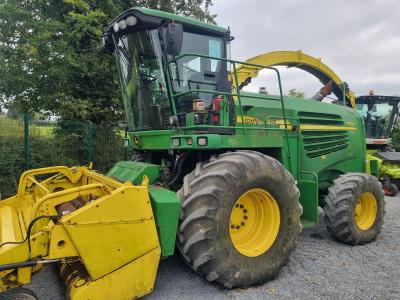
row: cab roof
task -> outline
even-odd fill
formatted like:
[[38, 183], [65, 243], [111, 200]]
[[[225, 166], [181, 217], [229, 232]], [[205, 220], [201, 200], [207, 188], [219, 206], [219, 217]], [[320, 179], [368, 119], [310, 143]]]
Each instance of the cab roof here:
[[360, 104], [366, 103], [370, 103], [368, 102], [375, 103], [396, 102], [399, 102], [400, 104], [400, 97], [398, 96], [394, 96], [376, 95], [366, 95], [364, 96], [358, 96], [356, 99], [356, 103], [362, 103]]
[[187, 25], [191, 27], [195, 27], [203, 29], [214, 32], [220, 35], [224, 35], [229, 34], [229, 29], [224, 28], [213, 24], [204, 22], [191, 18], [182, 16], [167, 12], [146, 8], [138, 7], [134, 7], [125, 11], [113, 20], [108, 26], [107, 30], [111, 29], [113, 24], [123, 18], [132, 13], [138, 17], [137, 13], [142, 15], [159, 19], [160, 21], [167, 20], [176, 21], [183, 24], [183, 25]]

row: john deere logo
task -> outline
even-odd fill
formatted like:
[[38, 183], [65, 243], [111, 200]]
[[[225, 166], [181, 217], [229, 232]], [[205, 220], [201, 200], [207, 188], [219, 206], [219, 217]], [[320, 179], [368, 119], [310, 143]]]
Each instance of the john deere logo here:
[[237, 123], [243, 123], [248, 124], [259, 125], [264, 124], [264, 122], [254, 117], [248, 116], [243, 116], [244, 122], [242, 120], [241, 116], [237, 116]]

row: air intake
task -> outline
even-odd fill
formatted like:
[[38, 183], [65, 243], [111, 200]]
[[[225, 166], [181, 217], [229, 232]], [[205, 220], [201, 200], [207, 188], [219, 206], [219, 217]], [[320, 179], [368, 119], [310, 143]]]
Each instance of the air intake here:
[[308, 112], [299, 112], [298, 116], [301, 130], [304, 148], [307, 157], [314, 158], [348, 148], [348, 134], [346, 129], [340, 129], [344, 127], [344, 123], [340, 115], [332, 114]]

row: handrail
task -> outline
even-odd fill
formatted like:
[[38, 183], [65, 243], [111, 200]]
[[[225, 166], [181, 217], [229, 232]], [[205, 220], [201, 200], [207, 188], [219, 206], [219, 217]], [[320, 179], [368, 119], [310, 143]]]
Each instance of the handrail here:
[[[234, 60], [226, 58], [216, 57], [211, 56], [207, 55], [190, 53], [186, 53], [178, 56], [172, 59], [167, 62], [168, 77], [172, 78], [169, 65], [170, 65], [185, 57], [197, 57], [211, 59], [220, 61], [229, 62], [233, 67], [233, 71], [235, 78], [235, 87], [236, 93], [234, 94], [238, 97], [240, 117], [243, 123], [243, 130], [245, 134], [247, 127], [244, 121], [243, 107], [241, 101], [241, 93], [239, 88], [238, 81], [237, 69], [236, 64], [251, 66], [264, 69], [269, 69], [275, 71], [278, 78], [279, 91], [280, 95], [279, 99], [281, 103], [282, 111], [282, 116], [284, 121], [285, 131], [285, 135], [287, 146], [287, 155], [289, 167], [289, 171], [293, 172], [290, 150], [289, 137], [287, 120], [284, 102], [283, 97], [283, 93], [280, 73], [278, 69], [273, 67], [264, 65], [256, 64]], [[173, 100], [182, 95], [182, 93], [175, 94], [172, 87], [171, 94]], [[200, 92], [197, 90], [190, 90], [186, 93], [193, 92]], [[255, 97], [249, 96], [249, 98], [267, 98], [265, 97]], [[218, 91], [210, 91], [210, 93], [221, 93]], [[233, 96], [233, 93], [225, 93], [225, 95], [229, 95]], [[174, 106], [175, 109], [175, 101], [172, 101]], [[174, 110], [176, 114], [176, 110], [174, 109]]]
[[[232, 93], [220, 91], [216, 91], [200, 89], [193, 89], [185, 91], [175, 94], [174, 93], [174, 97], [178, 97], [195, 92], [204, 93], [210, 93], [214, 94], [216, 93], [219, 95], [224, 95], [239, 96], [239, 94], [237, 93]], [[264, 99], [277, 101], [281, 101], [280, 98], [277, 98], [265, 96], [252, 95], [249, 97], [257, 99]]]
[[[190, 53], [180, 55], [169, 61], [168, 60], [168, 65], [175, 63], [179, 60], [185, 57], [199, 57], [228, 62], [234, 65], [233, 66], [235, 77], [235, 87], [236, 93], [230, 93], [217, 91], [205, 90], [196, 89], [183, 92], [176, 94], [172, 93], [171, 95], [174, 99], [185, 94], [196, 92], [213, 93], [217, 93], [225, 95], [238, 96], [240, 114], [242, 120], [244, 120], [243, 109], [241, 103], [241, 95], [240, 90], [238, 85], [236, 64], [253, 66], [255, 67], [272, 70], [276, 72], [278, 79], [280, 95], [279, 101], [281, 101], [283, 117], [285, 121], [285, 128], [287, 128], [286, 119], [286, 115], [283, 100], [283, 96], [280, 73], [278, 69], [273, 67], [234, 60], [225, 58], [215, 57], [207, 55]], [[253, 95], [248, 98], [262, 99], [266, 99], [277, 100], [275, 99], [266, 97], [256, 96]], [[170, 68], [168, 68], [168, 73], [170, 72]], [[170, 79], [172, 77], [168, 74]]]
[[29, 181], [33, 182], [28, 178], [32, 177], [33, 178], [38, 175], [50, 174], [55, 173], [60, 173], [67, 177], [72, 183], [76, 183], [79, 179], [82, 171], [81, 169], [76, 170], [76, 172], [73, 172], [72, 169], [64, 166], [53, 166], [55, 167], [50, 167], [44, 168], [34, 169], [26, 171], [22, 174], [19, 181], [19, 185], [17, 193], [18, 198], [22, 197], [22, 196], [26, 189]]
[[264, 65], [250, 63], [236, 60], [226, 58], [216, 57], [200, 54], [191, 53], [187, 53], [178, 56], [168, 62], [168, 64], [174, 63], [179, 60], [185, 57], [196, 57], [207, 58], [222, 61], [239, 64], [247, 65], [261, 68], [265, 68], [273, 70], [277, 70], [275, 71], [280, 72], [274, 67], [272, 67]]
[[[219, 128], [226, 129], [235, 129], [258, 130], [262, 131], [261, 130], [265, 131], [266, 130], [271, 130], [282, 131], [287, 130], [283, 128], [265, 127], [252, 127], [234, 126], [218, 126]], [[189, 126], [183, 127], [183, 129], [195, 129], [208, 128], [212, 126], [213, 125], [193, 125]]]
[[[285, 125], [283, 124], [269, 124], [267, 120], [274, 119], [282, 119], [282, 116], [267, 116], [262, 122], [261, 124], [254, 124], [257, 125], [264, 125], [265, 127], [259, 127], [261, 126], [255, 127], [246, 127], [246, 129], [251, 130], [267, 130], [265, 129], [272, 130], [280, 130], [282, 131], [287, 129], [285, 128], [267, 127], [268, 125]], [[181, 127], [184, 129], [206, 128], [208, 128], [214, 125], [212, 125], [193, 125], [189, 126]], [[241, 126], [228, 126], [220, 125], [219, 128], [228, 129], [245, 129]], [[300, 122], [298, 118], [294, 117], [287, 117], [287, 119], [291, 120], [296, 121], [296, 125], [300, 126]], [[293, 124], [289, 124], [291, 125], [294, 126], [294, 122]]]

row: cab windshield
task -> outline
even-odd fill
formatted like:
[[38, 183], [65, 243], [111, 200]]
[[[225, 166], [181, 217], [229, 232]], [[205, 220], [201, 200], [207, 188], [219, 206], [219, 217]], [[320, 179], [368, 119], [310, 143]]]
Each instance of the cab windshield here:
[[[222, 64], [220, 60], [196, 56], [185, 56], [170, 64], [168, 77], [164, 75], [163, 56], [172, 61], [177, 57], [163, 55], [158, 29], [133, 32], [114, 38], [115, 48], [115, 54], [119, 71], [128, 129], [132, 131], [162, 129], [172, 128], [169, 120], [172, 113], [166, 82], [166, 78], [171, 78], [171, 86], [173, 94], [186, 93], [180, 97], [174, 99], [176, 111], [181, 125], [185, 123], [185, 114], [193, 111], [193, 102], [199, 99], [203, 101], [206, 108], [210, 107], [214, 97], [213, 91], [218, 91], [218, 83], [222, 77], [227, 82], [226, 64]], [[183, 32], [182, 48], [178, 56], [191, 53], [220, 58], [225, 58], [225, 48], [223, 38], [188, 32]], [[204, 90], [211, 91], [211, 93], [196, 92], [192, 90]], [[221, 71], [225, 67], [225, 74]]]
[[388, 103], [365, 103], [363, 104], [357, 104], [357, 109], [360, 114], [364, 119], [366, 131], [367, 138], [372, 138], [377, 139], [386, 138], [390, 137], [394, 121], [394, 113], [398, 109], [394, 110], [394, 104]]
[[125, 36], [120, 37], [115, 41], [116, 47], [115, 53], [120, 77], [123, 99], [126, 112], [126, 118], [129, 130], [136, 130], [165, 129], [169, 128], [170, 107], [167, 92], [166, 84], [162, 64], [161, 49], [157, 29], [130, 33]]

